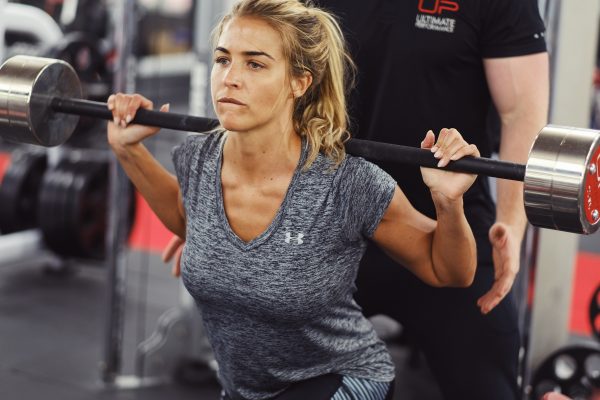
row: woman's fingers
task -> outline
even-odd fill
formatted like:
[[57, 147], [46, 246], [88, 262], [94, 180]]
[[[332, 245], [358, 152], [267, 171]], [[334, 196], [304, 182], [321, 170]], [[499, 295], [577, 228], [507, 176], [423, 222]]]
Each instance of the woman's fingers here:
[[479, 151], [475, 144], [467, 144], [465, 141], [465, 144], [454, 151], [453, 155], [450, 158], [451, 161], [455, 161], [466, 156], [480, 157], [479, 156]]
[[148, 99], [138, 94], [129, 95], [121, 93], [117, 93], [110, 96], [107, 101], [107, 108], [113, 112], [113, 122], [120, 127], [125, 128], [134, 119], [137, 112], [140, 108], [149, 109], [149, 110], [153, 109], [153, 103]]
[[441, 129], [438, 136], [437, 141], [431, 148], [431, 151], [435, 153], [436, 152], [443, 146], [447, 135], [449, 130], [446, 128], [442, 128], [444, 129]]
[[429, 130], [421, 143], [421, 148], [426, 149], [430, 149], [435, 143], [435, 136], [433, 132], [434, 131]]
[[434, 152], [434, 156], [440, 160], [437, 166], [442, 167], [446, 166], [450, 160], [453, 154], [462, 146], [466, 144], [456, 129], [443, 129], [440, 133], [440, 138], [434, 147], [438, 149]]
[[479, 151], [475, 145], [467, 143], [456, 129], [448, 129], [444, 128], [440, 132], [438, 140], [431, 148], [435, 158], [439, 159], [437, 167], [445, 167], [450, 161], [454, 161], [466, 156], [478, 156], [480, 155]]
[[173, 235], [166, 246], [163, 250], [162, 255], [162, 261], [166, 263], [170, 261], [173, 257], [178, 249], [179, 249], [185, 241], [178, 236]]

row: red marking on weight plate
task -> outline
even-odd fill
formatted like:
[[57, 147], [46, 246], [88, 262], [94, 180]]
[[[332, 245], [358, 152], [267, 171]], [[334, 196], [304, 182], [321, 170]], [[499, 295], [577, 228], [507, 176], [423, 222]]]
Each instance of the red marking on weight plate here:
[[[600, 146], [599, 146], [592, 157], [591, 162], [586, 171], [586, 175], [584, 183], [584, 206], [586, 217], [590, 224], [596, 224], [600, 219], [599, 215], [600, 211]], [[594, 169], [591, 165], [595, 165], [595, 173], [590, 173]]]

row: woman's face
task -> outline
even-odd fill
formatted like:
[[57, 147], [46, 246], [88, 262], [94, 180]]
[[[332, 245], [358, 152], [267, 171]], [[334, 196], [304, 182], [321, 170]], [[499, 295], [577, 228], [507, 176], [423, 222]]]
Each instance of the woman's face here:
[[267, 126], [278, 126], [284, 128], [291, 123], [293, 104], [292, 86], [288, 77], [288, 64], [284, 57], [281, 37], [269, 24], [258, 18], [241, 17], [232, 19], [225, 25], [214, 53], [214, 62], [211, 75], [211, 90], [213, 105], [223, 128], [232, 131], [247, 131]]

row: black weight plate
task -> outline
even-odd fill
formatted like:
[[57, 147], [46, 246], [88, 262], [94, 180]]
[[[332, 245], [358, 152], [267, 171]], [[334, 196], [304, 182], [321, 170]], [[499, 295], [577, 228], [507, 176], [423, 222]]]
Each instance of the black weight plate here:
[[108, 182], [108, 162], [82, 162], [77, 164], [78, 185], [76, 194], [73, 198], [74, 202], [70, 214], [74, 224], [74, 231], [79, 248], [79, 257], [95, 259], [103, 259], [105, 252], [105, 243], [107, 216]]
[[36, 153], [21, 151], [15, 151], [12, 156], [10, 164], [6, 171], [0, 186], [0, 232], [5, 234], [32, 228], [37, 225], [37, 205], [40, 185], [46, 168], [47, 162], [45, 153]]
[[57, 43], [46, 51], [46, 57], [64, 60], [74, 68], [81, 81], [86, 82], [92, 82], [97, 81], [106, 75], [107, 71], [106, 64], [104, 57], [101, 51], [101, 42], [96, 38], [84, 32], [72, 32], [67, 34]]
[[600, 341], [600, 286], [598, 286], [591, 298], [590, 302], [589, 311], [590, 323], [592, 330], [592, 332], [596, 339]]
[[74, 178], [72, 168], [68, 163], [61, 162], [56, 168], [47, 171], [42, 182], [42, 186], [40, 190], [39, 213], [39, 225], [43, 235], [46, 245], [57, 254], [63, 255], [67, 255], [73, 252], [74, 243], [73, 236], [69, 231], [67, 217], [69, 197], [69, 188], [72, 184]]
[[534, 373], [531, 385], [532, 400], [538, 400], [542, 398], [543, 394], [550, 391], [557, 391], [566, 395], [574, 399], [588, 399], [596, 385], [600, 372], [600, 348], [596, 346], [585, 344], [579, 345], [569, 346], [558, 350], [545, 359]]
[[[77, 200], [72, 211], [72, 217], [77, 223], [77, 238], [81, 251], [79, 257], [102, 260], [106, 256], [106, 231], [108, 227], [109, 183], [109, 164], [104, 161], [101, 162], [78, 162], [78, 171], [81, 175], [83, 184], [80, 192], [72, 198]], [[133, 185], [129, 182], [127, 186], [129, 191], [128, 196], [129, 203], [127, 213], [127, 236], [130, 232], [134, 222], [136, 206]]]
[[[105, 242], [107, 226], [109, 163], [105, 160], [82, 160], [74, 161], [65, 159], [55, 169], [46, 173], [40, 196], [40, 209], [44, 210], [44, 217], [40, 219], [40, 226], [48, 247], [61, 256], [66, 257], [101, 260], [105, 258]], [[133, 185], [129, 184], [130, 198], [128, 221], [128, 234], [132, 227], [135, 214], [135, 198], [133, 194]]]

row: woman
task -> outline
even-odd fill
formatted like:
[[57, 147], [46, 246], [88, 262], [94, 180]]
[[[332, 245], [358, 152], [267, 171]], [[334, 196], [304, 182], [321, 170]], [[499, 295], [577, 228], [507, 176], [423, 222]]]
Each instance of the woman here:
[[[191, 136], [173, 152], [177, 180], [159, 165], [140, 142], [158, 129], [128, 125], [139, 108], [152, 109], [152, 102], [138, 95], [112, 95], [107, 102], [115, 118], [108, 128], [108, 141], [132, 181], [165, 225], [187, 242], [182, 257], [182, 282], [198, 303], [219, 367], [219, 377], [227, 399], [269, 399], [300, 392], [300, 399], [378, 399], [390, 398], [394, 373], [390, 355], [352, 298], [359, 260], [369, 237], [427, 283], [436, 286], [468, 286], [473, 279], [476, 259], [474, 240], [462, 210], [462, 194], [472, 184], [474, 176], [425, 169], [422, 176], [430, 189], [439, 214], [436, 222], [415, 211], [390, 176], [372, 164], [344, 153], [347, 121], [345, 91], [351, 66], [338, 24], [330, 14], [295, 0], [242, 0], [223, 18], [215, 31], [214, 62], [211, 77], [212, 100], [222, 128], [204, 135]], [[427, 132], [421, 147], [432, 149], [442, 166], [461, 157], [480, 155], [475, 147], [467, 144], [456, 130], [443, 129], [436, 142], [433, 132]], [[314, 382], [330, 382], [335, 381], [331, 388], [315, 388]]]

